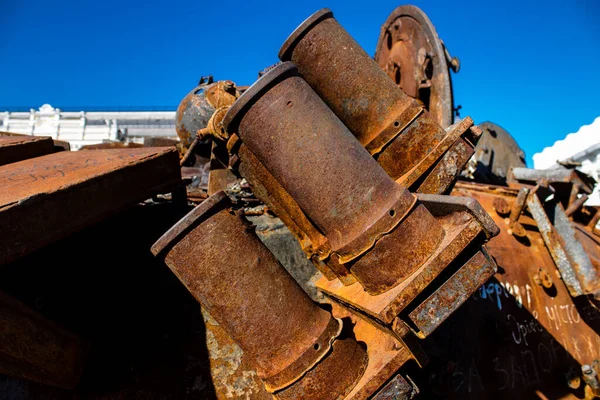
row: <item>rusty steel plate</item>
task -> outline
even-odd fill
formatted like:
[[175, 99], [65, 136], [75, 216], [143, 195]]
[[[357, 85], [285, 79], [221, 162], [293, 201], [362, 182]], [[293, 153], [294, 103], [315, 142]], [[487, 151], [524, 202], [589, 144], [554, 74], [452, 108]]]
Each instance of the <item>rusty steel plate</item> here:
[[358, 342], [367, 347], [368, 363], [361, 378], [343, 400], [364, 400], [368, 399], [388, 382], [397, 372], [403, 366], [408, 362], [415, 359], [414, 355], [405, 344], [388, 331], [357, 314], [334, 303], [332, 312], [335, 317], [343, 319], [353, 325], [352, 333]]
[[438, 124], [445, 128], [451, 125], [453, 121], [453, 98], [451, 77], [443, 43], [440, 39], [433, 24], [424, 12], [416, 6], [406, 5], [397, 8], [392, 12], [382, 26], [375, 54], [375, 61], [400, 88], [409, 96], [420, 101]]
[[82, 152], [60, 152], [0, 167], [0, 185], [3, 189], [0, 195], [0, 225], [4, 229], [0, 238], [0, 265], [16, 259], [98, 221], [128, 206], [144, 200], [155, 194], [171, 191], [181, 183], [178, 155], [176, 149], [156, 148], [101, 150]]
[[418, 331], [419, 336], [425, 337], [430, 334], [457, 309], [496, 272], [496, 266], [487, 252], [484, 247], [478, 252], [422, 303], [409, 313], [410, 321], [415, 324]]
[[509, 234], [508, 221], [494, 210], [494, 203], [501, 199], [511, 207], [516, 200], [519, 190], [471, 183], [459, 183], [452, 194], [473, 196], [486, 209], [501, 229], [501, 233], [485, 246], [498, 265], [498, 273], [484, 285], [451, 317], [422, 344], [431, 360], [418, 384], [426, 398], [439, 399], [584, 399], [584, 384], [581, 378], [581, 366], [600, 358], [600, 314], [598, 304], [588, 298], [572, 298], [562, 280], [533, 218], [526, 210], [518, 220], [527, 232], [523, 239]]
[[0, 373], [37, 382], [56, 387], [71, 389], [75, 388], [82, 372], [86, 353], [86, 347], [82, 340], [78, 337], [39, 315], [12, 297], [0, 291]]
[[[54, 151], [52, 152], [65, 151], [69, 151], [71, 150], [69, 141], [55, 140], [53, 138]], [[10, 132], [4, 132], [0, 131], [0, 137], [15, 137], [30, 138], [33, 137], [29, 135]]]
[[52, 138], [48, 137], [13, 136], [0, 136], [0, 166], [24, 160], [49, 154], [54, 153], [54, 144]]

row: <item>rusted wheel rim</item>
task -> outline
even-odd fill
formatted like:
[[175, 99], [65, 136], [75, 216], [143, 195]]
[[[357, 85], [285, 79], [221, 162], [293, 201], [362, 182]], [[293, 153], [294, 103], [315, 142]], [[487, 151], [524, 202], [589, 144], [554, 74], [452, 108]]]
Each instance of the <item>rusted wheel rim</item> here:
[[453, 101], [451, 80], [443, 45], [437, 34], [434, 26], [424, 12], [415, 6], [400, 6], [393, 11], [382, 26], [375, 55], [375, 61], [402, 89], [406, 94], [421, 101], [439, 124], [445, 128], [451, 125], [453, 120]]

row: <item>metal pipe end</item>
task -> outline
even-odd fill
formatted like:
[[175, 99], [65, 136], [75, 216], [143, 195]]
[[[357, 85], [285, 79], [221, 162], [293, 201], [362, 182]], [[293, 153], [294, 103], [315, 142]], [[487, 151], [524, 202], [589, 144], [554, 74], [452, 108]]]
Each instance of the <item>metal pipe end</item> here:
[[237, 132], [238, 125], [242, 118], [251, 106], [265, 93], [278, 83], [289, 77], [298, 75], [297, 67], [292, 62], [283, 62], [272, 69], [260, 78], [240, 96], [230, 108], [223, 118], [222, 123], [224, 128], [230, 135]]
[[327, 8], [323, 8], [314, 13], [298, 26], [286, 40], [279, 51], [279, 58], [283, 61], [291, 61], [291, 56], [296, 46], [303, 37], [315, 26], [324, 19], [333, 18], [333, 12]]
[[231, 206], [232, 202], [224, 191], [219, 191], [214, 194], [204, 201], [174, 225], [151, 246], [151, 251], [155, 257], [165, 253], [169, 249], [182, 237], [199, 224], [211, 216], [220, 211]]

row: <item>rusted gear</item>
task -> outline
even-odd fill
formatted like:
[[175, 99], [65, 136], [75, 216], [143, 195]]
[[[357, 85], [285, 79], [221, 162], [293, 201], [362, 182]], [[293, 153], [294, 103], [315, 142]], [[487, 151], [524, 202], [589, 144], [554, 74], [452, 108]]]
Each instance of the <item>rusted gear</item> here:
[[409, 96], [416, 99], [423, 104], [437, 122], [443, 127], [451, 126], [453, 119], [453, 99], [452, 86], [449, 68], [458, 71], [460, 63], [456, 57], [451, 57], [426, 14], [418, 7], [407, 5], [395, 9], [382, 26], [375, 55], [375, 61], [394, 81]]

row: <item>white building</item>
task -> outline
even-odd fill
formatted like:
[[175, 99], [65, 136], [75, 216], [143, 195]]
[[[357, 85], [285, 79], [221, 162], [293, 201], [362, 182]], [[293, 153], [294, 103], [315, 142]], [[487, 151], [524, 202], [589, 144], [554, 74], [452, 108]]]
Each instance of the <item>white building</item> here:
[[54, 139], [70, 142], [72, 150], [78, 150], [82, 145], [96, 144], [108, 141], [119, 141], [143, 143], [145, 137], [162, 137], [177, 138], [175, 127], [175, 111], [122, 111], [64, 112], [45, 103], [39, 110], [32, 109], [28, 112], [0, 112], [0, 131], [10, 132], [38, 136], [50, 136]]
[[[598, 117], [589, 125], [582, 126], [577, 132], [569, 134], [562, 140], [558, 140], [551, 146], [546, 148], [541, 152], [533, 155], [534, 168], [539, 169], [549, 169], [558, 167], [557, 161], [565, 161], [569, 160], [581, 164], [577, 169], [587, 174], [592, 176], [595, 180], [600, 182], [600, 117]], [[586, 205], [600, 205], [600, 185], [596, 185], [594, 192], [586, 203]]]

